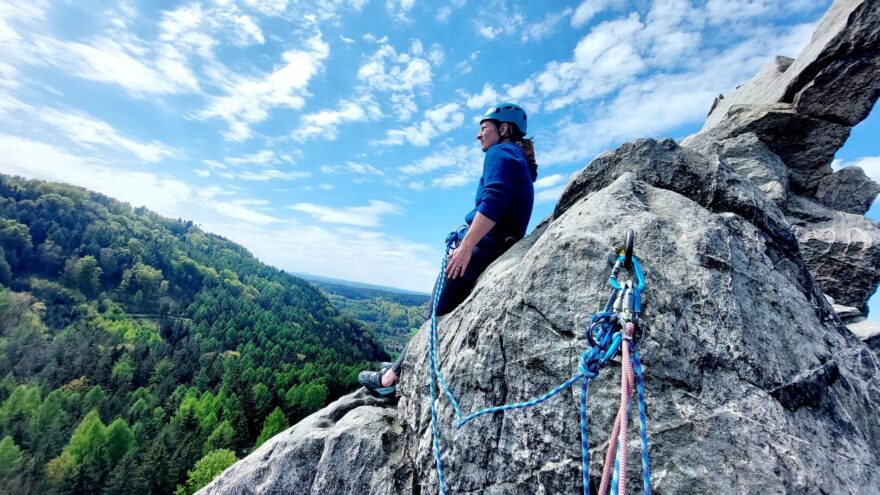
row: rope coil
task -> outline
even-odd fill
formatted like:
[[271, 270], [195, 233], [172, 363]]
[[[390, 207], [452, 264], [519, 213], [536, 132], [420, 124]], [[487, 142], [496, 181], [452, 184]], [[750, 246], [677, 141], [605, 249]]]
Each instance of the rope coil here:
[[[619, 256], [614, 266], [609, 282], [612, 287], [612, 293], [603, 310], [592, 315], [590, 325], [583, 330], [590, 345], [581, 355], [577, 372], [570, 378], [545, 394], [528, 401], [484, 408], [464, 417], [457, 399], [445, 383], [439, 368], [439, 343], [436, 312], [440, 294], [443, 290], [448, 254], [457, 247], [467, 231], [467, 226], [461, 226], [446, 237], [447, 248], [441, 266], [433, 302], [429, 338], [429, 369], [433, 447], [439, 490], [442, 495], [447, 493], [439, 430], [435, 387], [439, 386], [455, 410], [456, 428], [460, 428], [469, 422], [484, 415], [536, 406], [581, 381], [580, 410], [581, 448], [583, 491], [584, 495], [590, 495], [589, 460], [589, 440], [587, 398], [589, 382], [598, 376], [601, 368], [620, 352], [622, 356], [621, 389], [621, 403], [609, 443], [599, 494], [604, 495], [610, 484], [611, 495], [625, 495], [626, 461], [628, 451], [626, 435], [630, 418], [630, 398], [635, 387], [637, 392], [639, 415], [644, 491], [645, 495], [650, 495], [650, 469], [644, 387], [637, 347], [641, 336], [639, 321], [641, 309], [641, 292], [645, 286], [644, 276], [637, 258], [633, 254], [634, 235], [631, 229], [627, 233], [625, 253]], [[635, 276], [635, 284], [631, 279], [622, 285], [616, 280], [623, 268]]]

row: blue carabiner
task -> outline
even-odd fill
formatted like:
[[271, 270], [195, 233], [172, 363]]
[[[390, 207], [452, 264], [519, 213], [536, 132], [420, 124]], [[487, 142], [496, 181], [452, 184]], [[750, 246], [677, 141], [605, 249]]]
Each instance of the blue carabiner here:
[[[616, 280], [625, 262], [625, 256], [621, 255], [617, 259], [611, 273], [609, 280], [610, 285], [617, 290], [622, 290], [622, 285]], [[635, 272], [637, 283], [635, 289], [637, 291], [641, 291], [644, 289], [645, 285], [644, 277], [641, 266], [636, 256], [634, 254], [631, 259], [634, 273]]]

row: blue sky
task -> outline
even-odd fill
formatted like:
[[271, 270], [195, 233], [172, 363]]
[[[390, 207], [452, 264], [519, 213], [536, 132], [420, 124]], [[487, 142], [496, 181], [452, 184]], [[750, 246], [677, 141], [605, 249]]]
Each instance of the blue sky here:
[[[192, 219], [206, 229], [242, 243], [264, 262], [289, 270], [428, 292], [440, 261], [443, 237], [470, 210], [483, 159], [475, 138], [479, 116], [497, 100], [514, 100], [528, 109], [540, 167], [533, 224], [549, 214], [568, 177], [601, 152], [638, 137], [683, 137], [699, 129], [714, 97], [751, 78], [774, 54], [797, 56], [829, 1], [710, 0], [556, 1], [552, 2], [381, 0], [253, 0], [158, 2], [0, 2], [0, 172], [74, 183], [170, 216]], [[871, 115], [840, 154], [838, 165], [859, 165], [880, 182], [880, 146], [876, 139], [880, 116]], [[880, 218], [876, 205], [868, 216]]]

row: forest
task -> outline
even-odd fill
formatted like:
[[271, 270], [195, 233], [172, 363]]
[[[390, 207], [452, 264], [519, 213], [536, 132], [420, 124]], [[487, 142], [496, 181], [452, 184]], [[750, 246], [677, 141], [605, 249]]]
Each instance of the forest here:
[[337, 309], [311, 284], [260, 262], [244, 248], [183, 220], [174, 220], [74, 186], [26, 180], [0, 175], [0, 493], [102, 494], [191, 494], [223, 469], [277, 433], [356, 386], [356, 373], [372, 362], [389, 358], [370, 329]]
[[344, 313], [361, 322], [373, 333], [385, 350], [396, 355], [400, 352], [426, 319], [425, 313], [430, 302], [430, 296], [417, 294], [395, 292], [384, 290], [343, 285], [318, 281], [310, 281], [325, 294], [334, 306]]

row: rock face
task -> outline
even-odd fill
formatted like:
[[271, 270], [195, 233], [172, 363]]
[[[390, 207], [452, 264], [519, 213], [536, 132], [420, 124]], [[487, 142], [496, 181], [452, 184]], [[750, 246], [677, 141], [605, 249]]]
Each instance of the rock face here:
[[843, 304], [855, 307], [865, 314], [868, 300], [880, 282], [880, 225], [863, 217], [880, 191], [880, 187], [859, 169], [846, 168], [833, 173], [831, 162], [854, 126], [866, 117], [880, 95], [880, 2], [873, 0], [839, 0], [833, 4], [823, 18], [811, 42], [795, 60], [777, 56], [760, 74], [739, 87], [728, 97], [717, 100], [701, 132], [685, 139], [681, 144], [727, 163], [754, 183], [781, 207], [788, 222], [793, 225], [801, 247], [803, 258], [822, 290]]
[[[825, 293], [857, 321], [867, 296], [876, 288], [878, 226], [852, 210], [861, 202], [842, 204], [830, 191], [830, 160], [854, 123], [865, 116], [876, 98], [877, 49], [878, 0], [835, 2], [810, 45], [796, 61], [779, 59], [748, 87], [719, 102], [704, 131], [683, 142], [639, 140], [603, 155], [572, 177], [552, 216], [490, 266], [464, 304], [440, 320], [440, 368], [465, 412], [537, 397], [573, 375], [586, 342], [581, 333], [591, 314], [601, 309], [610, 291], [607, 280], [614, 253], [629, 227], [637, 233], [636, 251], [647, 273], [643, 312], [650, 329], [642, 343], [654, 493], [880, 493], [880, 374], [875, 330], [864, 330], [863, 342], [842, 324]], [[199, 493], [406, 494], [439, 493], [432, 446], [427, 364], [428, 324], [413, 339], [405, 362], [396, 407], [358, 392], [343, 398], [276, 437], [232, 467]], [[535, 408], [482, 417], [456, 431], [451, 404], [443, 397], [437, 402], [449, 494], [541, 494], [580, 493], [579, 390], [569, 390]], [[589, 388], [591, 480], [598, 485], [606, 439], [619, 402], [619, 366], [607, 366]], [[855, 76], [874, 98], [852, 100], [846, 73]], [[632, 457], [626, 474], [631, 490], [640, 491], [640, 463]], [[639, 450], [635, 433], [629, 451]], [[837, 183], [852, 184], [849, 174]]]

